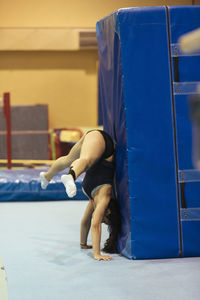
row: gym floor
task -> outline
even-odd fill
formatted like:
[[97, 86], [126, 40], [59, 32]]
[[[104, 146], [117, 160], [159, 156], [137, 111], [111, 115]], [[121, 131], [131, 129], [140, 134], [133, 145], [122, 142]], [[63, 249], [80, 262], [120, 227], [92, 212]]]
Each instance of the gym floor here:
[[[200, 257], [176, 259], [138, 260], [131, 260], [119, 255], [113, 255], [113, 260], [109, 262], [103, 261], [95, 261], [92, 257], [92, 250], [79, 250], [79, 231], [81, 217], [88, 201], [46, 201], [44, 202], [0, 202], [0, 256], [6, 269], [9, 300], [64, 300], [68, 299], [79, 300], [85, 299], [90, 300], [111, 300], [134, 300], [186, 300], [190, 299], [195, 300], [200, 299]], [[103, 225], [102, 242], [106, 239], [108, 235], [106, 225]]]

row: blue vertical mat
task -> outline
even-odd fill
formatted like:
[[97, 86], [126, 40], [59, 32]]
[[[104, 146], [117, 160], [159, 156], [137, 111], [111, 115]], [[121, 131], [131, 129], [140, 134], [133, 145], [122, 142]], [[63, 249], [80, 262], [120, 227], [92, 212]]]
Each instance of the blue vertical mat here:
[[[181, 236], [183, 256], [193, 256], [200, 255], [200, 171], [198, 176], [193, 157], [193, 138], [193, 125], [190, 113], [190, 95], [193, 95], [196, 91], [197, 85], [200, 84], [200, 51], [196, 53], [185, 54], [179, 51], [177, 53], [172, 51], [173, 78], [175, 111], [175, 123], [177, 143], [178, 172], [182, 175], [179, 181], [181, 213]], [[178, 41], [181, 35], [192, 31], [200, 27], [200, 6], [184, 6], [182, 7], [169, 7], [170, 40], [171, 48], [176, 46], [179, 49]]]
[[[120, 9], [97, 23], [97, 33], [99, 53], [99, 100], [101, 105], [103, 124], [106, 131], [111, 134], [117, 144], [116, 187], [122, 213], [122, 231], [119, 241], [119, 249], [122, 254], [132, 259], [175, 257], [183, 254], [180, 199], [179, 194], [178, 167], [176, 157], [176, 129], [174, 125], [173, 82], [174, 71], [170, 68], [173, 64], [170, 56], [171, 52], [170, 29], [177, 31], [170, 24], [173, 13], [180, 19], [182, 10], [191, 10], [195, 20], [199, 19], [196, 11], [199, 7], [157, 7]], [[188, 108], [180, 103], [180, 118], [183, 126], [189, 133], [191, 129], [186, 121], [181, 119], [185, 110], [188, 114]], [[186, 164], [190, 163], [191, 143], [189, 147]], [[180, 77], [184, 78], [185, 74], [183, 67], [180, 72]], [[187, 60], [191, 70], [191, 60]], [[187, 28], [187, 18], [184, 22]], [[189, 140], [190, 133], [186, 136]]]
[[126, 130], [125, 132], [126, 125], [123, 90], [123, 77], [121, 59], [121, 48], [119, 36], [117, 30], [117, 23], [116, 14], [114, 14], [100, 22], [96, 26], [99, 50], [99, 97], [102, 110], [102, 117], [104, 128], [113, 138], [117, 144], [116, 154], [117, 168], [116, 177], [118, 197], [120, 202], [123, 220], [122, 232], [119, 244], [119, 248], [124, 250], [126, 256], [129, 257], [130, 251], [126, 250], [128, 242], [130, 239], [131, 226], [130, 221], [130, 209], [128, 185], [128, 171], [127, 167], [128, 165], [127, 148], [126, 150], [127, 143]]

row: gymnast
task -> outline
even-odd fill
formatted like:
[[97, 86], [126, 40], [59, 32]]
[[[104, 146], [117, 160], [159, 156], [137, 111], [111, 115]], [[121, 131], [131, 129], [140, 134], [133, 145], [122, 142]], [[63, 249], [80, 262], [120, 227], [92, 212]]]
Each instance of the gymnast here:
[[[108, 255], [102, 255], [100, 250], [101, 236], [101, 223], [103, 222], [109, 226], [109, 236], [102, 250], [108, 253], [117, 253], [117, 247], [116, 245], [121, 226], [121, 217], [118, 203], [116, 199], [112, 198], [112, 192], [115, 167], [115, 145], [111, 137], [104, 130], [92, 130], [83, 135], [83, 137], [73, 146], [68, 155], [60, 157], [55, 161], [47, 172], [40, 172], [41, 186], [44, 190], [54, 175], [70, 166], [69, 174], [61, 176], [61, 180], [65, 187], [69, 197], [74, 197], [76, 194], [76, 190], [75, 179], [81, 174], [86, 171], [86, 173], [82, 185], [83, 191], [90, 200], [87, 206], [81, 222], [80, 239], [80, 245], [81, 249], [88, 249], [93, 248], [93, 255], [95, 260], [111, 260], [112, 258]], [[87, 239], [90, 228], [91, 226], [92, 246], [87, 244]]]

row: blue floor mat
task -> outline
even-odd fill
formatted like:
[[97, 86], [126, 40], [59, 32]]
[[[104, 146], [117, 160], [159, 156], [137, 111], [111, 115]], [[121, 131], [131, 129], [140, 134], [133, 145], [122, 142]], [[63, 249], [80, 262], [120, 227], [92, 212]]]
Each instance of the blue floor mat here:
[[40, 180], [39, 173], [42, 171], [39, 169], [23, 169], [21, 170], [0, 170], [0, 201], [31, 201], [56, 200], [85, 200], [87, 199], [82, 190], [82, 182], [84, 177], [84, 173], [76, 180], [77, 194], [73, 198], [69, 198], [66, 193], [63, 185], [60, 179], [62, 174], [66, 174], [67, 171], [60, 173], [54, 177], [48, 186], [46, 190], [42, 190], [40, 184]]

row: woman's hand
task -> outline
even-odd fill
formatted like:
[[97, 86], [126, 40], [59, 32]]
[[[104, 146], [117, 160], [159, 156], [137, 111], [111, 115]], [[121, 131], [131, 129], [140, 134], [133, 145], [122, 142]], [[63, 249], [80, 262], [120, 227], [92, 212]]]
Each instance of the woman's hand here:
[[95, 256], [94, 254], [94, 259], [99, 261], [102, 260], [109, 261], [113, 259], [113, 258], [107, 255], [96, 254]]
[[86, 245], [80, 244], [80, 248], [83, 249], [92, 249], [92, 245], [90, 245], [84, 244]]

